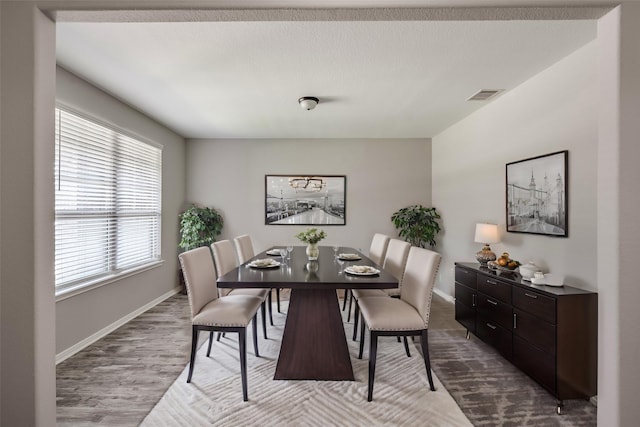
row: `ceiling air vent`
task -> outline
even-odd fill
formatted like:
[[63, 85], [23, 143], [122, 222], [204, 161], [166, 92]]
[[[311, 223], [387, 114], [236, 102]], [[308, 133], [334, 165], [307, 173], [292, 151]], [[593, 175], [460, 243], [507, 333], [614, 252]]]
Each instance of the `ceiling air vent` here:
[[485, 101], [490, 99], [497, 95], [499, 93], [503, 91], [504, 90], [498, 89], [484, 89], [479, 91], [466, 100], [469, 101]]

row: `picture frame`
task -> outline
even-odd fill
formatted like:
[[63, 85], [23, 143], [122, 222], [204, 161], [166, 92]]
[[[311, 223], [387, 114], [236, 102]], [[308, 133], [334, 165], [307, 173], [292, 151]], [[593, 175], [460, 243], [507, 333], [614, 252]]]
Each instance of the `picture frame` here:
[[568, 149], [513, 162], [506, 164], [506, 232], [536, 234], [558, 237], [568, 237]]
[[292, 175], [272, 175], [265, 175], [265, 225], [315, 225], [319, 226], [340, 225], [346, 225], [346, 175], [312, 175], [308, 174]]

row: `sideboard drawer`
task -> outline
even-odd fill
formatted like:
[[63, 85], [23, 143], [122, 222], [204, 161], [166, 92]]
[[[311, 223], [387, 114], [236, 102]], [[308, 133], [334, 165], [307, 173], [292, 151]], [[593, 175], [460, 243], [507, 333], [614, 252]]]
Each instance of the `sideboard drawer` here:
[[478, 291], [509, 304], [511, 303], [511, 292], [512, 286], [505, 282], [492, 278], [482, 275], [478, 275], [477, 280], [477, 287]]
[[476, 272], [460, 267], [455, 267], [455, 281], [470, 287], [470, 288], [476, 289]]
[[495, 322], [479, 314], [478, 315], [478, 319], [476, 327], [476, 335], [485, 342], [495, 348], [506, 358], [510, 360], [512, 356], [512, 339], [513, 339], [511, 331], [503, 328]]
[[555, 355], [556, 349], [556, 330], [554, 325], [546, 322], [537, 317], [523, 311], [514, 308], [513, 312], [515, 317], [513, 332], [522, 338], [543, 351], [550, 354]]
[[496, 299], [478, 292], [477, 301], [478, 312], [482, 314], [486, 318], [498, 324], [507, 330], [511, 330], [513, 319], [511, 306]]
[[513, 306], [528, 312], [550, 323], [555, 324], [556, 322], [556, 300], [533, 291], [517, 288], [514, 287], [512, 296], [513, 298]]
[[556, 380], [555, 357], [546, 353], [516, 336], [513, 336], [513, 363], [537, 381], [544, 387], [552, 393], [556, 393]]

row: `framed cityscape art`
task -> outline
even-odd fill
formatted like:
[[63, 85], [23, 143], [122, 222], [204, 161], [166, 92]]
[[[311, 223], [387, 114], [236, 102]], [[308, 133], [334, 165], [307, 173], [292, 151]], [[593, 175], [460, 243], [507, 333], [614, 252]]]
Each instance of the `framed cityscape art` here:
[[346, 225], [346, 175], [309, 175], [303, 174], [301, 175], [265, 175], [265, 225]]
[[568, 228], [567, 195], [568, 151], [565, 150], [522, 160], [506, 164], [506, 223], [508, 232], [539, 234], [560, 237], [568, 237]]

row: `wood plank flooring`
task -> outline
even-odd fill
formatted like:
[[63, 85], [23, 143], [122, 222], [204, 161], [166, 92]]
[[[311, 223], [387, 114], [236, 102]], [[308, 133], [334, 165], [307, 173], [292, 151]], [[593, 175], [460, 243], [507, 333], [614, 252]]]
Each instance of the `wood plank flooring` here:
[[[57, 366], [57, 425], [62, 426], [137, 426], [154, 406], [188, 363], [191, 335], [189, 306], [187, 296], [178, 293]], [[434, 294], [429, 328], [433, 333], [430, 343], [433, 368], [443, 383], [448, 382], [452, 393], [465, 413], [473, 421], [483, 425], [502, 425], [496, 416], [506, 410], [498, 405], [503, 401], [509, 401], [509, 408], [521, 406], [518, 399], [530, 406], [523, 415], [512, 414], [510, 419], [533, 420], [536, 425], [595, 425], [595, 408], [585, 403], [574, 402], [573, 408], [561, 417], [555, 416], [554, 402], [544, 390], [501, 358], [490, 348], [482, 343], [464, 340], [464, 330], [454, 319], [454, 306]], [[534, 392], [518, 397], [511, 391], [502, 391], [496, 386], [494, 399], [486, 399], [481, 396], [474, 400], [468, 394], [480, 386], [494, 380], [495, 372], [481, 367], [491, 364], [486, 361], [505, 363], [499, 370], [507, 372], [509, 379], [500, 380], [509, 383], [520, 381]], [[474, 363], [472, 385], [458, 384], [467, 362]], [[483, 363], [465, 360], [477, 351], [486, 359]], [[347, 327], [347, 338], [351, 337], [352, 329]], [[288, 293], [283, 291], [282, 299], [288, 298]], [[206, 340], [208, 334], [201, 334], [202, 340]], [[446, 338], [448, 333], [457, 339]]]

